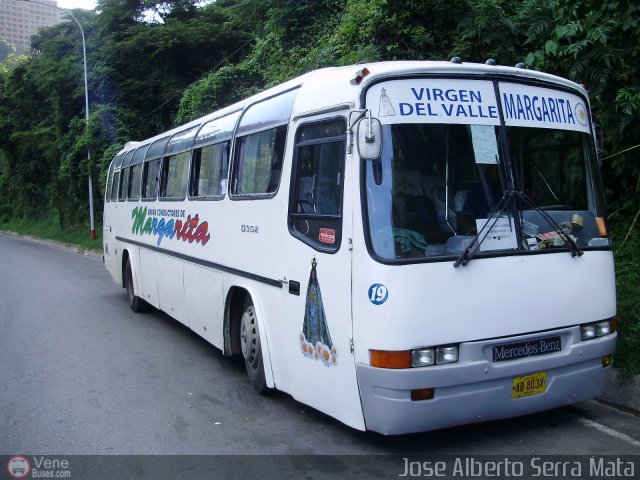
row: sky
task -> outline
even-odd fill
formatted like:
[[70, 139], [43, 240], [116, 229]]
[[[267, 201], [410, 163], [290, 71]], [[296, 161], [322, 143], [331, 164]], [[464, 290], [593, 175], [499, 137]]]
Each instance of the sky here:
[[[71, 9], [80, 8], [90, 10], [94, 10], [96, 6], [96, 0], [57, 0], [58, 7], [69, 10]], [[148, 21], [152, 21], [154, 18], [154, 14], [144, 16]], [[204, 0], [199, 3], [205, 4], [209, 2], [207, 1], [208, 0]], [[162, 23], [160, 19], [155, 20]]]
[[68, 9], [81, 8], [91, 10], [95, 8], [96, 4], [96, 0], [58, 0], [58, 6], [61, 8]]
[[[58, 5], [60, 8], [67, 9], [81, 8], [91, 10], [95, 9], [96, 5], [96, 0], [58, 0]], [[212, 0], [202, 0], [196, 5], [203, 5], [208, 3]]]

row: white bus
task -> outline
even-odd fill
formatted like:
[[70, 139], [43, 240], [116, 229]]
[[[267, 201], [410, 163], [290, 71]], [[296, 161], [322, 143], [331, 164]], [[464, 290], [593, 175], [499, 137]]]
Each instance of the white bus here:
[[573, 82], [528, 69], [455, 62], [388, 62], [317, 70], [153, 138], [125, 145], [110, 165], [104, 209], [104, 260], [113, 279], [125, 289], [134, 312], [152, 304], [188, 327], [228, 355], [243, 354], [250, 381], [258, 392], [276, 388], [356, 429], [395, 435], [527, 414], [596, 397], [603, 392], [616, 343], [614, 263], [607, 231], [592, 121], [586, 90]]

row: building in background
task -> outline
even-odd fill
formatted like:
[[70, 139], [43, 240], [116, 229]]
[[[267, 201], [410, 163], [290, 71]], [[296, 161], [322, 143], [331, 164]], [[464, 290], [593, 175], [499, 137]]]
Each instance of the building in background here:
[[[17, 0], [0, 0], [0, 39], [10, 45], [14, 45], [16, 54], [29, 53], [31, 46], [31, 36], [37, 33], [38, 29], [44, 27], [53, 26], [61, 21], [62, 12], [48, 6]], [[57, 0], [38, 0], [39, 2], [56, 7], [58, 6]]]

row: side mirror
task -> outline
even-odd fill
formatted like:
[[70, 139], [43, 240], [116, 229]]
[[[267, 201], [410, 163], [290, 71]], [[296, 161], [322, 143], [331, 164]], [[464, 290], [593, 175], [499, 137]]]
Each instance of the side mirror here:
[[374, 160], [380, 157], [382, 150], [382, 126], [380, 121], [376, 118], [372, 118], [369, 111], [369, 115], [358, 122], [357, 135], [357, 143], [358, 153], [361, 158], [367, 160]]

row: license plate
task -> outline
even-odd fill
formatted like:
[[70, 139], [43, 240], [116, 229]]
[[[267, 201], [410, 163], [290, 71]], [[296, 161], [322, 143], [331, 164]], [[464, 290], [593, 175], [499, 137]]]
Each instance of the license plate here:
[[514, 378], [512, 384], [512, 398], [514, 399], [537, 395], [546, 391], [546, 372], [540, 372], [532, 374]]

